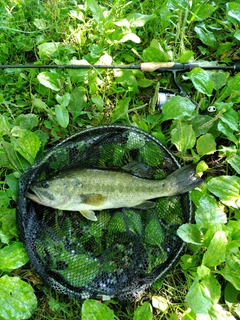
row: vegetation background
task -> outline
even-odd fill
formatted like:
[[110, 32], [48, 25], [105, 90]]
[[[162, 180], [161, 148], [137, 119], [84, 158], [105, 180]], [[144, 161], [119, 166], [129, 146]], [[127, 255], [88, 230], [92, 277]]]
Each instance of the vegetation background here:
[[[156, 95], [160, 87], [175, 88], [170, 75], [144, 72], [137, 70], [94, 70], [18, 69], [0, 70], [0, 270], [0, 319], [128, 319], [190, 319], [238, 319], [240, 315], [240, 252], [240, 177], [239, 122], [240, 74], [221, 71], [208, 71], [196, 68], [189, 72], [178, 76], [178, 80], [197, 105], [188, 97], [175, 96], [168, 100], [160, 110], [156, 105]], [[178, 235], [190, 245], [174, 270], [164, 279], [155, 284], [134, 304], [122, 307], [115, 299], [102, 304], [88, 299], [82, 305], [45, 287], [29, 263], [23, 245], [19, 240], [16, 224], [16, 201], [18, 180], [22, 173], [52, 146], [66, 137], [84, 128], [117, 122], [134, 125], [154, 135], [179, 158], [181, 163], [199, 162], [198, 171], [205, 172], [205, 183], [190, 194], [195, 207], [195, 224], [186, 224], [179, 228]], [[226, 64], [239, 63], [240, 17], [240, 1], [170, 0], [88, 0], [84, 1], [64, 0], [0, 0], [0, 64], [84, 64], [139, 64], [143, 62], [178, 62], [201, 61], [205, 64]], [[212, 114], [208, 110], [209, 105], [217, 109]]]

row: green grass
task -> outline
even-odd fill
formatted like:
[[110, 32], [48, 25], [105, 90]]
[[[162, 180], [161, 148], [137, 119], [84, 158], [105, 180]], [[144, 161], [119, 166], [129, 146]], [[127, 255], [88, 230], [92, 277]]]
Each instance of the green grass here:
[[[175, 88], [171, 75], [144, 72], [137, 70], [62, 70], [22, 69], [0, 69], [0, 254], [4, 258], [0, 263], [0, 285], [7, 289], [0, 294], [0, 319], [71, 319], [78, 318], [88, 319], [88, 305], [81, 304], [44, 286], [26, 261], [27, 257], [18, 238], [15, 217], [18, 179], [24, 171], [56, 143], [86, 127], [114, 123], [135, 125], [153, 135], [177, 156], [182, 164], [189, 162], [199, 162], [198, 171], [204, 173], [205, 183], [190, 194], [195, 207], [195, 224], [187, 224], [178, 229], [178, 235], [189, 244], [187, 251], [178, 264], [166, 277], [144, 293], [136, 303], [122, 306], [116, 300], [104, 303], [114, 312], [116, 319], [141, 319], [146, 318], [176, 320], [174, 319], [195, 320], [199, 314], [205, 314], [204, 319], [237, 319], [240, 315], [239, 295], [240, 291], [240, 278], [239, 274], [240, 256], [238, 249], [240, 240], [240, 170], [239, 127], [240, 73], [217, 72], [198, 69], [177, 76], [185, 91], [198, 105], [194, 105], [189, 98], [177, 96], [167, 101], [161, 111], [156, 106], [154, 97], [159, 87]], [[30, 63], [47, 64], [87, 63], [94, 64], [139, 64], [143, 62], [162, 62], [175, 61], [183, 63], [194, 61], [228, 64], [239, 63], [240, 17], [240, 2], [192, 0], [191, 4], [186, 0], [162, 0], [70, 1], [64, 0], [56, 1], [10, 0], [0, 2], [0, 64], [26, 64]], [[9, 307], [3, 302], [11, 296], [7, 288], [13, 278], [19, 279], [12, 290], [28, 302], [22, 310], [16, 307], [14, 315], [7, 315]], [[109, 309], [92, 304], [96, 311], [107, 315]], [[157, 306], [152, 297], [158, 297], [163, 303]], [[214, 105], [216, 113], [208, 113], [207, 108]], [[11, 257], [17, 257], [8, 263]]]

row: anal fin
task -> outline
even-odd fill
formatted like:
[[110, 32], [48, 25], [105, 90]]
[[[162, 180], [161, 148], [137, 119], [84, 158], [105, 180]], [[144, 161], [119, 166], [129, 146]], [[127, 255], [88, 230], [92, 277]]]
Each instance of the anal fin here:
[[145, 210], [154, 208], [156, 204], [154, 203], [156, 202], [150, 201], [147, 201], [143, 202], [133, 208], [138, 209], [140, 209]]
[[89, 210], [81, 210], [80, 213], [87, 219], [93, 221], [97, 221], [97, 218], [94, 212], [95, 211]]

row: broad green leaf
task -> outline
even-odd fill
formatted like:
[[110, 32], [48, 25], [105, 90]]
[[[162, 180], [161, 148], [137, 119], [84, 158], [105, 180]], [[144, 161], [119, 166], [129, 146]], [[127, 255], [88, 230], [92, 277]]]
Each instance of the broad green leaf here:
[[68, 109], [71, 114], [73, 117], [73, 119], [76, 119], [80, 114], [81, 116], [82, 110], [87, 106], [87, 102], [86, 92], [84, 88], [82, 87], [75, 87], [71, 93], [71, 100], [68, 106]]
[[215, 152], [216, 150], [216, 144], [215, 139], [213, 135], [209, 133], [206, 133], [206, 134], [199, 137], [197, 141], [197, 151], [200, 156], [206, 155], [207, 154], [211, 154]]
[[122, 42], [131, 41], [135, 43], [140, 43], [141, 41], [141, 39], [134, 33], [129, 33], [125, 35], [118, 41]]
[[218, 47], [216, 52], [216, 56], [218, 57], [222, 55], [228, 54], [230, 51], [233, 45], [233, 43], [231, 42], [223, 42], [225, 43], [220, 43]]
[[102, 112], [103, 110], [103, 102], [101, 96], [93, 96], [92, 98], [92, 102], [96, 105], [97, 109]]
[[198, 277], [196, 277], [188, 292], [186, 296], [186, 300], [189, 306], [194, 313], [199, 314], [207, 314], [210, 308], [213, 304], [208, 288], [207, 291], [204, 285], [203, 285]]
[[220, 223], [215, 223], [211, 225], [210, 224], [207, 230], [204, 235], [203, 240], [203, 246], [205, 247], [209, 247], [210, 244], [214, 236], [218, 231], [222, 231], [224, 225]]
[[154, 47], [149, 47], [145, 49], [144, 49], [143, 53], [143, 57], [145, 62], [168, 62], [170, 59], [169, 55], [165, 52], [161, 50]]
[[240, 30], [236, 30], [234, 34], [234, 37], [238, 40], [240, 41]]
[[195, 26], [194, 30], [199, 37], [200, 40], [205, 44], [211, 47], [214, 47], [217, 41], [214, 35], [211, 31], [207, 29], [204, 23], [202, 23], [196, 26]]
[[209, 131], [213, 124], [212, 119], [212, 117], [208, 115], [204, 115], [200, 114], [202, 115], [196, 115], [198, 116], [194, 117], [192, 121], [191, 121], [194, 132], [196, 136], [197, 137], [201, 135], [205, 134]]
[[6, 175], [5, 180], [7, 184], [15, 196], [17, 196], [18, 188], [18, 180], [15, 175], [14, 173], [9, 173], [11, 174]]
[[5, 244], [9, 244], [10, 240], [17, 237], [18, 234], [17, 230], [16, 219], [16, 209], [5, 208], [1, 208], [0, 217], [0, 241]]
[[0, 278], [0, 288], [1, 286], [0, 295], [0, 318], [7, 320], [13, 320], [29, 319], [33, 312], [37, 306], [37, 299], [31, 286], [17, 277], [10, 277], [5, 275]]
[[5, 248], [0, 249], [0, 269], [3, 271], [11, 271], [20, 267], [26, 264], [29, 260], [23, 245], [21, 242], [15, 242], [10, 245], [3, 247]]
[[66, 107], [65, 107], [61, 105], [56, 105], [55, 108], [56, 117], [59, 124], [64, 128], [66, 128], [68, 126], [69, 122], [69, 113]]
[[239, 272], [240, 268], [240, 252], [235, 253], [228, 251], [228, 253], [226, 257], [226, 260], [225, 267], [221, 270], [218, 272], [228, 281], [238, 290], [240, 290], [240, 276]]
[[190, 72], [188, 73], [187, 78], [185, 75], [185, 78], [190, 79], [193, 83], [194, 87], [200, 92], [205, 94], [209, 96], [211, 96], [214, 88], [214, 83], [211, 79], [209, 72], [200, 68], [195, 68]]
[[240, 155], [236, 154], [233, 156], [228, 158], [227, 161], [238, 174], [240, 174]]
[[[226, 310], [222, 307], [223, 306], [219, 304], [215, 304], [210, 308], [209, 312], [208, 317], [211, 317], [207, 319], [216, 320], [237, 320], [232, 314], [232, 313]], [[235, 313], [235, 310], [234, 311]]]
[[190, 100], [184, 97], [178, 96], [174, 96], [166, 101], [163, 106], [162, 108], [163, 116], [163, 121], [169, 120], [171, 119], [188, 120], [192, 118], [195, 115], [196, 111], [195, 112], [196, 107]]
[[[89, 69], [69, 69], [67, 70], [70, 77], [72, 83], [76, 83], [80, 82], [82, 86], [82, 81], [83, 83], [86, 77], [89, 73]], [[89, 65], [89, 63], [85, 60], [79, 60], [73, 59], [68, 63], [76, 65]], [[73, 91], [79, 88], [77, 87], [76, 86], [73, 90]]]
[[171, 132], [171, 141], [177, 148], [180, 152], [185, 153], [186, 151], [187, 150], [192, 148], [195, 144], [196, 139], [195, 134], [192, 128], [192, 125], [188, 125], [188, 124], [179, 120], [178, 119], [177, 124]]
[[206, 252], [204, 253], [203, 260], [203, 264], [210, 267], [213, 266], [217, 266], [221, 263], [225, 261], [226, 252], [226, 248], [228, 243], [227, 237], [224, 231], [220, 230], [215, 233], [208, 247]]
[[151, 309], [151, 307], [150, 303], [146, 301], [142, 305], [137, 307], [137, 308], [134, 312], [133, 320], [152, 320], [153, 316]]
[[139, 79], [138, 82], [139, 87], [143, 87], [144, 88], [148, 87], [153, 84], [153, 80], [148, 79], [144, 78], [143, 79]]
[[217, 125], [217, 127], [218, 131], [225, 135], [228, 139], [229, 140], [233, 142], [237, 145], [238, 143], [238, 141], [235, 134], [233, 132], [232, 128], [225, 122], [224, 122], [220, 119]]
[[41, 144], [41, 142], [38, 136], [34, 133], [30, 131], [26, 130], [25, 131], [21, 131], [20, 134], [19, 138], [17, 138], [13, 140], [13, 144], [15, 151], [19, 152], [30, 164], [34, 164], [33, 163], [40, 148]]
[[158, 309], [163, 312], [166, 312], [167, 308], [168, 310], [169, 304], [168, 302], [167, 299], [162, 296], [153, 296], [152, 299], [152, 306], [156, 309]]
[[188, 223], [180, 226], [177, 231], [177, 235], [184, 241], [188, 243], [197, 244], [197, 245], [201, 244], [201, 234], [197, 225], [193, 224], [188, 224]]
[[[0, 160], [0, 166], [3, 167], [13, 169], [17, 171], [21, 171], [25, 169], [24, 168], [26, 169], [23, 163], [20, 163], [19, 158], [17, 155], [16, 151], [15, 151], [13, 143], [5, 142], [7, 141], [2, 141], [1, 143], [3, 147], [3, 153], [1, 153]], [[27, 168], [29, 165], [28, 163]]]
[[60, 42], [46, 42], [39, 45], [38, 46], [38, 52], [40, 59], [43, 59], [50, 56], [54, 54], [59, 50]]
[[240, 178], [236, 176], [229, 176], [225, 175], [227, 176], [221, 176], [214, 178], [207, 182], [207, 186], [208, 190], [214, 194], [215, 196], [219, 197], [221, 202], [229, 206], [231, 206], [235, 208], [239, 208], [240, 206]]
[[129, 21], [125, 18], [119, 21], [114, 22], [114, 24], [118, 26], [119, 27], [125, 27], [129, 29], [130, 27]]
[[39, 73], [37, 77], [40, 83], [46, 87], [51, 89], [55, 91], [59, 91], [60, 89], [59, 79], [59, 75], [58, 75], [55, 73], [47, 71], [46, 71]]
[[226, 5], [226, 10], [227, 18], [230, 22], [235, 23], [239, 23], [240, 19], [240, 3], [232, 2], [228, 2]]
[[186, 270], [187, 270], [191, 271], [193, 268], [195, 273], [196, 268], [199, 264], [198, 257], [195, 255], [185, 254], [181, 257], [180, 266], [181, 264], [181, 269], [185, 271]]
[[20, 114], [15, 120], [15, 125], [18, 126], [23, 129], [31, 130], [35, 127], [38, 126], [38, 117], [34, 114], [30, 114], [31, 113], [27, 114]]
[[87, 299], [89, 300], [85, 300], [82, 305], [82, 320], [114, 320], [114, 313], [110, 308], [103, 304], [95, 300]]
[[62, 96], [61, 96], [57, 94], [56, 95], [56, 99], [59, 104], [64, 107], [67, 107], [70, 101], [71, 97], [69, 93], [66, 93]]
[[235, 288], [230, 282], [228, 282], [224, 290], [224, 297], [225, 301], [229, 307], [230, 306], [233, 304], [237, 304], [239, 301], [238, 302], [238, 297], [240, 293], [240, 291]]
[[208, 229], [212, 224], [221, 223], [226, 223], [227, 221], [226, 213], [224, 212], [223, 208], [219, 206], [216, 200], [213, 196], [206, 194], [202, 194], [200, 199], [199, 200], [199, 206], [196, 211], [195, 219], [197, 224], [200, 229], [204, 228]]
[[138, 87], [138, 83], [132, 70], [117, 70], [116, 72], [115, 70], [116, 82], [120, 84], [127, 90], [128, 90], [134, 94], [139, 92]]
[[44, 19], [40, 19], [36, 18], [35, 20], [34, 18], [33, 24], [40, 30], [42, 30], [46, 28], [46, 23]]
[[7, 117], [4, 115], [0, 114], [0, 137], [2, 137], [7, 134], [10, 130], [10, 125], [8, 117]]
[[233, 109], [230, 109], [228, 110], [222, 114], [220, 118], [222, 122], [226, 123], [231, 129], [233, 131], [238, 131], [239, 129], [238, 112]]
[[200, 279], [206, 279], [210, 277], [211, 271], [209, 268], [203, 265], [202, 265], [198, 267], [197, 268], [197, 275], [198, 275]]
[[112, 113], [110, 117], [111, 121], [114, 122], [121, 120], [123, 120], [127, 123], [130, 124], [130, 119], [129, 121], [128, 113], [129, 103], [131, 99], [129, 97], [121, 100], [119, 100]]
[[79, 10], [70, 10], [69, 13], [70, 16], [77, 19], [78, 20], [82, 21], [83, 23], [85, 20], [85, 18], [83, 12], [78, 9]]
[[99, 5], [97, 1], [93, 0], [87, 0], [85, 1], [91, 11], [93, 15], [94, 20], [96, 20], [96, 21], [104, 26], [104, 24], [106, 20], [103, 14], [103, 10]]
[[238, 72], [234, 77], [229, 79], [226, 86], [222, 89], [218, 97], [217, 96], [217, 101], [224, 101], [227, 97], [232, 96], [234, 97], [235, 95], [239, 97], [240, 93], [240, 73]]
[[209, 76], [212, 81], [213, 81], [214, 87], [215, 90], [219, 90], [222, 87], [226, 85], [229, 75], [229, 74], [223, 71], [220, 70], [218, 71], [209, 72]]
[[147, 15], [139, 13], [133, 13], [129, 15], [125, 18], [129, 21], [130, 27], [140, 27], [144, 26], [147, 22], [155, 18], [156, 18], [156, 16], [155, 14]]
[[187, 51], [185, 51], [179, 59], [179, 62], [182, 63], [187, 63], [191, 60], [193, 60], [194, 52], [189, 50]]

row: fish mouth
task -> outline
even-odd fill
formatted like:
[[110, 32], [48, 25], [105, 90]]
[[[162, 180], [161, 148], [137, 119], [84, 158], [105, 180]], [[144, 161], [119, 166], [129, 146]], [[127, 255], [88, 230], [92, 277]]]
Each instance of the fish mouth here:
[[42, 202], [42, 200], [39, 194], [36, 193], [36, 190], [35, 192], [32, 190], [31, 189], [32, 193], [28, 191], [25, 192], [25, 196], [30, 199], [39, 204], [43, 203]]

